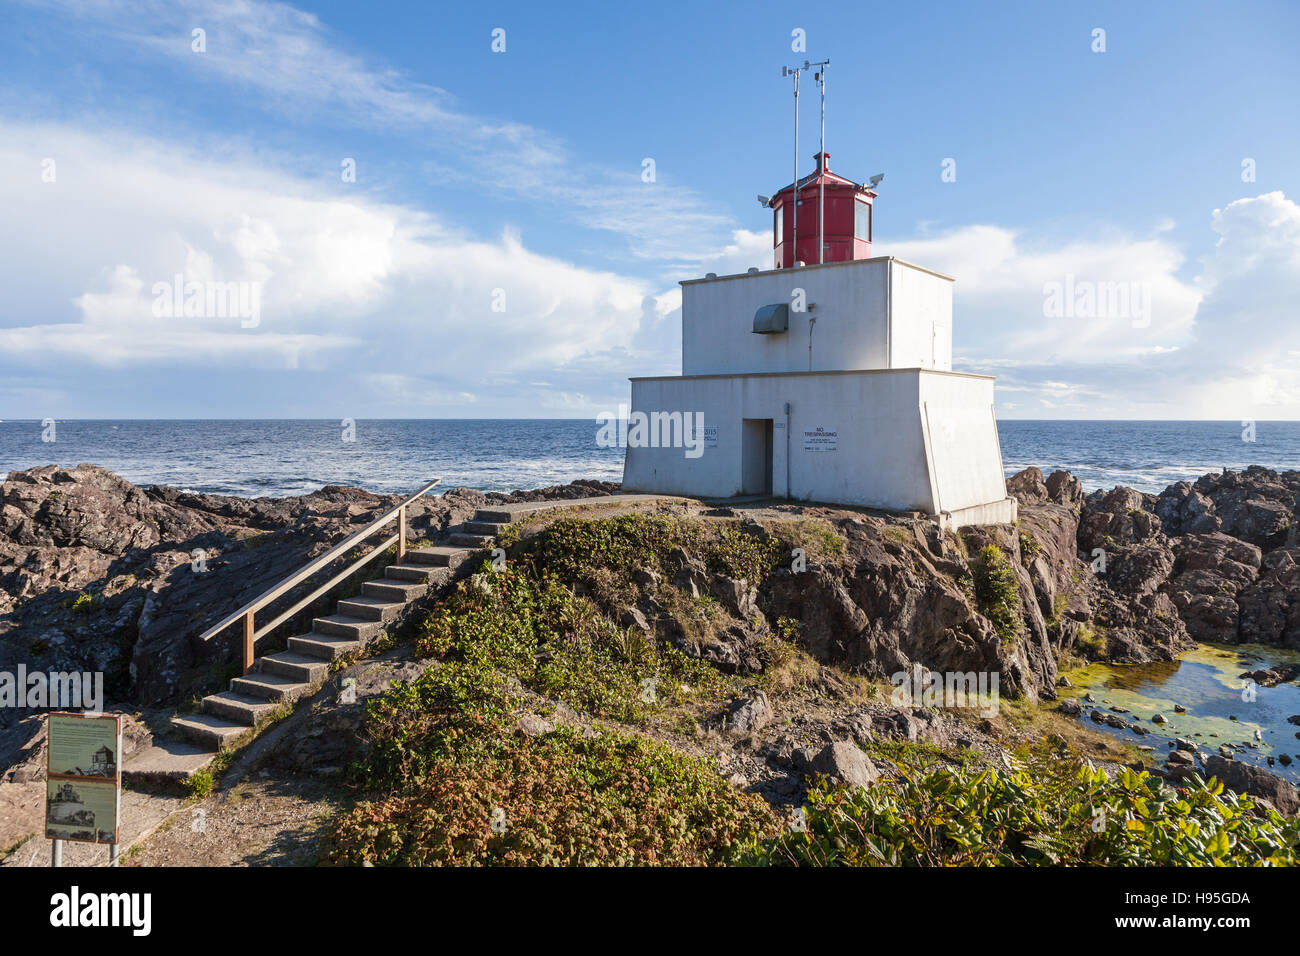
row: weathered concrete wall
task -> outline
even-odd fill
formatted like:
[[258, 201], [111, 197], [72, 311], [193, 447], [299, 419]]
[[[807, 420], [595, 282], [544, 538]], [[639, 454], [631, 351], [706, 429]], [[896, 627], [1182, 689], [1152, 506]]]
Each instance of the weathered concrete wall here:
[[[951, 367], [952, 280], [893, 258], [879, 258], [684, 282], [682, 286], [683, 375], [850, 370], [916, 367], [946, 369]], [[782, 303], [793, 305], [799, 289], [810, 312], [790, 312], [789, 330], [783, 333], [755, 334], [752, 330], [754, 312], [763, 305]], [[810, 333], [809, 319], [817, 319]]]
[[[836, 372], [633, 379], [631, 409], [635, 411], [703, 412], [705, 427], [717, 427], [716, 445], [705, 447], [700, 458], [688, 457], [686, 448], [628, 447], [625, 463], [624, 490], [717, 497], [737, 495], [744, 489], [743, 420], [773, 420], [772, 495], [799, 499], [934, 513], [1000, 501], [1006, 497], [997, 440], [968, 410], [987, 415], [991, 426], [992, 378], [911, 369]], [[933, 457], [925, 422], [928, 401], [945, 434], [953, 433], [938, 459]], [[785, 403], [791, 404], [787, 430]]]

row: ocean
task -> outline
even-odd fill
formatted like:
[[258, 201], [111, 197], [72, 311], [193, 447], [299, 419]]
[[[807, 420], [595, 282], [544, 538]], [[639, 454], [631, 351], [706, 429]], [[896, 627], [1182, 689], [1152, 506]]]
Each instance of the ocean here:
[[[70, 466], [85, 462], [101, 465], [140, 485], [165, 484], [192, 491], [249, 497], [305, 494], [330, 484], [358, 486], [377, 493], [405, 493], [440, 475], [443, 488], [464, 486], [490, 492], [528, 489], [585, 478], [619, 481], [622, 473], [622, 449], [598, 447], [592, 419], [518, 419], [514, 420], [357, 420], [351, 436], [338, 421], [302, 420], [73, 420], [56, 422], [53, 431], [36, 421], [0, 421], [0, 474], [47, 464]], [[1033, 464], [1047, 474], [1056, 467], [1070, 470], [1088, 490], [1123, 484], [1156, 494], [1172, 483], [1208, 472], [1257, 464], [1281, 470], [1300, 467], [1300, 422], [1256, 422], [1252, 441], [1244, 440], [1242, 422], [1100, 421], [1003, 421], [998, 424], [1007, 475]]]

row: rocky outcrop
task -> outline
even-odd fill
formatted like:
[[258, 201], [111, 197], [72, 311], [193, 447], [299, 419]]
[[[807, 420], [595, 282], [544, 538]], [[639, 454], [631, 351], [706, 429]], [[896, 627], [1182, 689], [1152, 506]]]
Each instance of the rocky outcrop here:
[[1128, 662], [1167, 659], [1195, 640], [1218, 642], [1253, 642], [1300, 648], [1300, 536], [1295, 519], [1300, 498], [1300, 474], [1253, 467], [1174, 484], [1156, 497], [1123, 486], [1082, 496], [1075, 480], [1061, 471], [1044, 480], [1039, 470], [1030, 468], [1008, 480], [1008, 488], [1020, 501], [1021, 533], [1039, 547], [1027, 565], [1052, 644], [1088, 657]]
[[[1155, 496], [1120, 487], [1087, 495], [1072, 475], [1029, 468], [1007, 481], [1021, 505], [1019, 527], [995, 526], [945, 533], [923, 518], [816, 509], [844, 543], [843, 556], [780, 569], [763, 582], [737, 580], [709, 571], [695, 554], [674, 553], [664, 581], [652, 570], [633, 575], [641, 594], [618, 611], [621, 625], [737, 674], [761, 672], [771, 627], [784, 617], [797, 623], [801, 645], [817, 660], [885, 679], [918, 665], [935, 672], [998, 673], [1002, 693], [1054, 698], [1060, 653], [1129, 662], [1170, 659], [1196, 639], [1300, 646], [1300, 540], [1292, 520], [1300, 493], [1300, 474], [1254, 468], [1180, 483]], [[173, 698], [206, 676], [226, 651], [196, 646], [194, 636], [397, 501], [356, 489], [329, 487], [302, 497], [246, 500], [159, 487], [141, 489], [99, 467], [14, 472], [0, 489], [0, 651], [37, 669], [105, 671], [111, 696], [149, 705]], [[459, 489], [419, 501], [409, 513], [412, 531], [423, 535], [464, 519], [486, 501], [567, 499], [611, 494], [618, 486], [601, 482], [580, 483], [503, 497]], [[979, 586], [989, 548], [1005, 557], [1006, 608], [988, 607]]]
[[1173, 599], [1189, 633], [1197, 640], [1209, 642], [1231, 642], [1237, 640], [1240, 607], [1236, 598], [1237, 592], [1251, 584], [1260, 572], [1262, 553], [1258, 547], [1219, 531], [1191, 534], [1175, 540], [1176, 571], [1166, 589]]
[[1257, 466], [1253, 466], [1240, 473], [1225, 470], [1222, 474], [1203, 476], [1194, 483], [1180, 482], [1167, 488], [1159, 497], [1157, 511], [1169, 534], [1203, 533], [1221, 530], [1232, 536], [1270, 550], [1285, 543], [1295, 515], [1300, 487], [1300, 473], [1292, 472], [1279, 473]]
[[[1010, 528], [975, 530], [965, 541], [939, 533], [929, 521], [840, 515], [833, 522], [846, 544], [846, 556], [836, 563], [810, 564], [802, 573], [783, 568], [769, 580], [768, 610], [771, 617], [797, 620], [803, 645], [819, 660], [840, 665], [885, 680], [918, 664], [936, 672], [998, 673], [1002, 693], [1055, 696], [1056, 665], [1028, 570], [1022, 566], [1018, 542]], [[966, 554], [975, 553], [987, 542], [1007, 552], [1019, 588], [1018, 611], [1022, 627], [1014, 634], [1001, 633], [980, 609], [974, 595], [974, 572]]]
[[[33, 671], [103, 671], [109, 699], [149, 705], [175, 699], [233, 657], [234, 633], [222, 646], [199, 646], [196, 636], [401, 500], [333, 485], [306, 496], [249, 499], [194, 493], [163, 486], [140, 488], [101, 467], [81, 465], [71, 470], [52, 466], [11, 473], [0, 488], [0, 661], [22, 661]], [[422, 497], [407, 510], [412, 535], [427, 535], [468, 518], [487, 498], [470, 489], [452, 489], [443, 495]], [[580, 489], [551, 489], [554, 498], [608, 493], [606, 489], [585, 483]], [[0, 728], [20, 714], [0, 712]], [[293, 591], [278, 606], [288, 606], [299, 594]]]
[[517, 490], [509, 494], [491, 492], [486, 495], [486, 500], [492, 504], [524, 503], [609, 496], [618, 493], [621, 487], [620, 483], [597, 480], [581, 479], [566, 485], [551, 486], [529, 491]]

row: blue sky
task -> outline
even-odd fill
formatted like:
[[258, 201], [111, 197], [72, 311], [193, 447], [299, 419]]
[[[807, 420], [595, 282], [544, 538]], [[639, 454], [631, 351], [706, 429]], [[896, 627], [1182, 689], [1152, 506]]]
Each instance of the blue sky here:
[[[954, 367], [996, 374], [1002, 418], [1300, 418], [1300, 329], [1294, 306], [1300, 275], [1300, 209], [1297, 204], [1300, 7], [1293, 3], [829, 4], [793, 13], [790, 4], [437, 4], [0, 0], [0, 284], [0, 417], [587, 417], [627, 399], [626, 376], [679, 371], [678, 279], [770, 263], [769, 215], [753, 198], [789, 182], [791, 97], [781, 64], [830, 57], [827, 142], [834, 168], [858, 180], [884, 171], [874, 248], [955, 275]], [[174, 277], [258, 284], [260, 316], [252, 328], [226, 316], [158, 317], [155, 286]], [[1065, 281], [1140, 288], [1145, 313], [1061, 318], [1044, 314], [1047, 287]], [[817, 90], [805, 80], [802, 148], [807, 172], [816, 148]], [[807, 53], [791, 51], [793, 30], [805, 32]], [[655, 160], [655, 182], [642, 182], [643, 159]], [[495, 28], [505, 29], [505, 52], [491, 50]]]

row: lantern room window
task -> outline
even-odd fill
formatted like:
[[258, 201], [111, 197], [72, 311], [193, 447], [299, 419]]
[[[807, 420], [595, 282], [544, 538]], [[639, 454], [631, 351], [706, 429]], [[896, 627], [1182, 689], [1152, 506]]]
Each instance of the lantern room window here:
[[872, 207], [870, 203], [859, 201], [855, 201], [855, 226], [854, 230], [855, 238], [869, 242], [871, 241], [872, 214]]
[[774, 213], [774, 227], [775, 239], [774, 244], [779, 245], [783, 240], [783, 216], [784, 206], [778, 206]]

